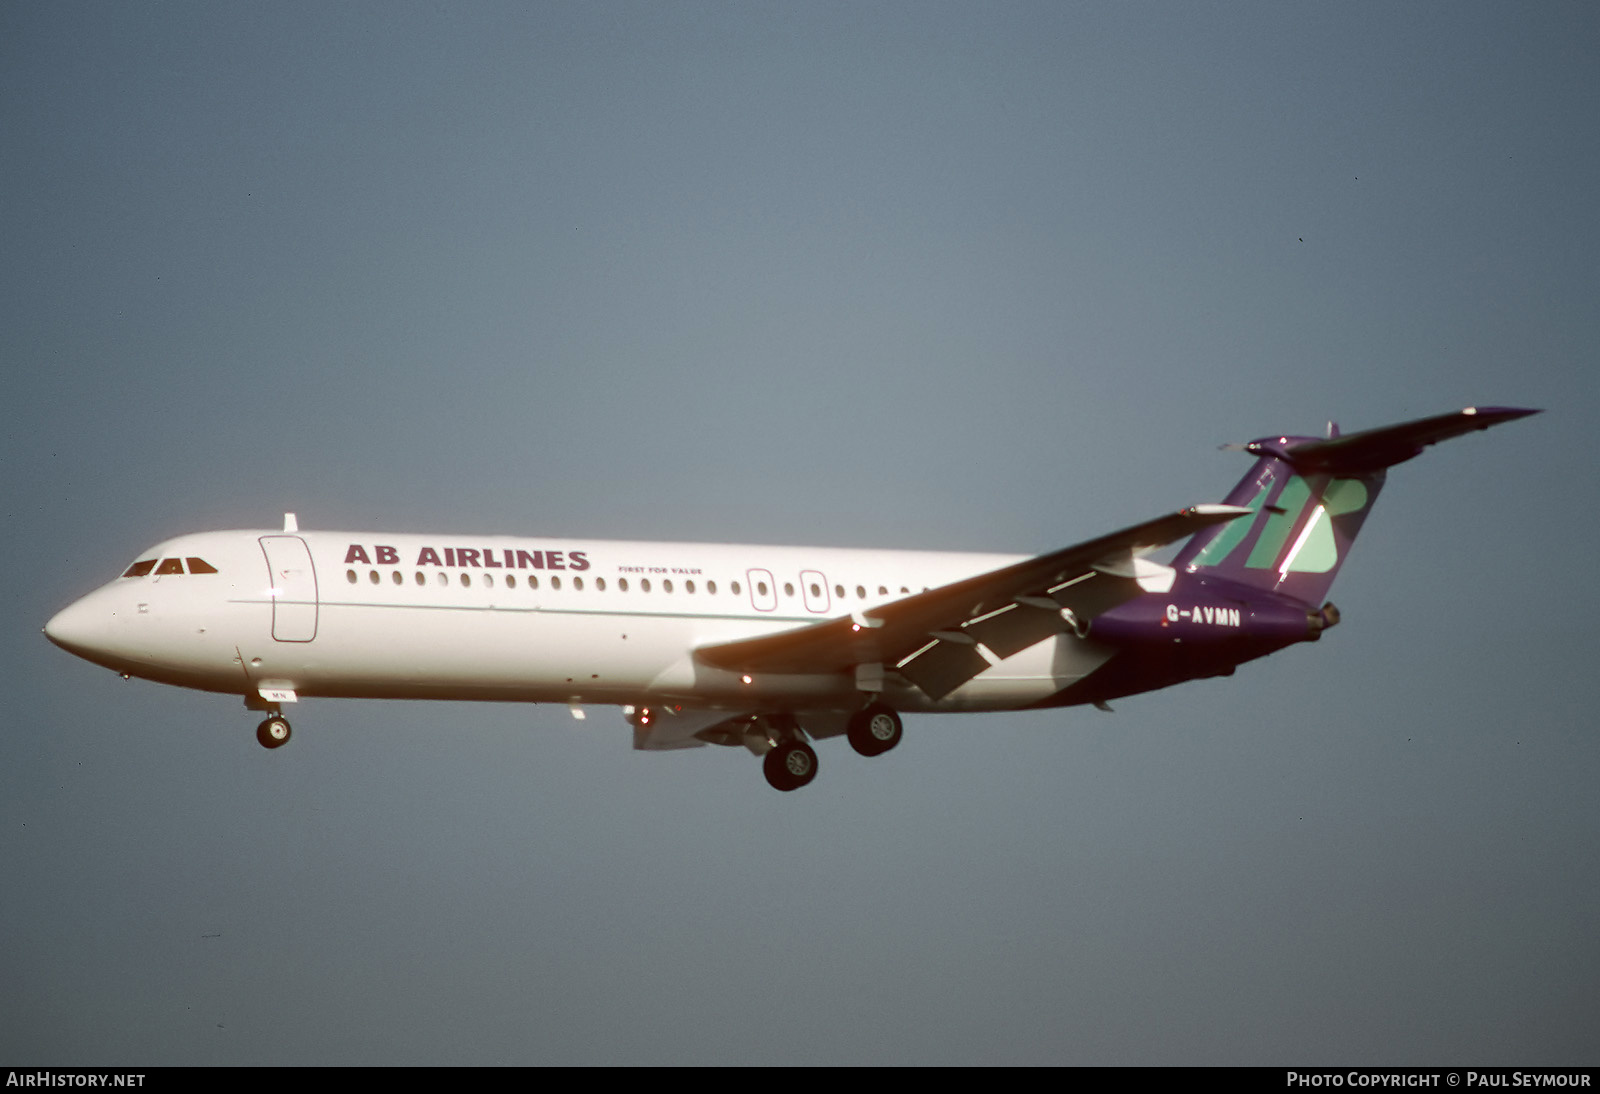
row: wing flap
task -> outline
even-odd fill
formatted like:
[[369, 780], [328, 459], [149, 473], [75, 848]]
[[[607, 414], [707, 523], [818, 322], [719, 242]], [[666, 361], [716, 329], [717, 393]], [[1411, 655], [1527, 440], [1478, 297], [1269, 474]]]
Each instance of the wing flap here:
[[974, 641], [969, 638], [965, 643], [944, 639], [937, 639], [928, 643], [897, 666], [898, 671], [926, 694], [935, 699], [941, 698], [988, 668], [990, 663], [982, 654]]
[[995, 612], [965, 624], [963, 629], [1000, 658], [1005, 659], [1043, 640], [1065, 632], [1070, 626], [1058, 607], [1046, 608], [1016, 602]]
[[1139, 583], [1097, 568], [1052, 588], [1043, 596], [1019, 595], [1006, 609], [966, 622], [962, 628], [1003, 660], [1045, 639], [1072, 630], [1082, 633], [1090, 620], [1144, 591]]

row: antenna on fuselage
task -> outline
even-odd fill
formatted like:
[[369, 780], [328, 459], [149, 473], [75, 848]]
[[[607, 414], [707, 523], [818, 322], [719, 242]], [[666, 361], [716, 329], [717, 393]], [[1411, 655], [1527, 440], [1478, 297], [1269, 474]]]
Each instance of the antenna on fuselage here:
[[291, 512], [284, 513], [284, 524], [283, 531], [286, 533], [295, 533], [299, 531], [296, 514]]

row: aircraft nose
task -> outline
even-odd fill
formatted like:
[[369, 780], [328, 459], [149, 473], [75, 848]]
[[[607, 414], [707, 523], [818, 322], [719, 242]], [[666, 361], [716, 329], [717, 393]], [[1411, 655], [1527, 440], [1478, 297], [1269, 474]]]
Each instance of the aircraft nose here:
[[75, 602], [52, 617], [45, 625], [44, 632], [47, 638], [56, 645], [70, 652], [81, 656], [97, 648], [104, 640], [107, 622], [104, 612], [87, 597]]

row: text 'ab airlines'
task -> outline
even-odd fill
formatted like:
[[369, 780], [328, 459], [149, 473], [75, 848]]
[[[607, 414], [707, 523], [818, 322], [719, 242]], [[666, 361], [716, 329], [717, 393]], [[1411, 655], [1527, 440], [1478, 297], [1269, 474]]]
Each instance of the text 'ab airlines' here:
[[[222, 531], [179, 536], [143, 551], [122, 575], [56, 614], [44, 630], [54, 644], [125, 676], [243, 697], [247, 708], [267, 714], [256, 734], [268, 749], [289, 741], [284, 706], [311, 697], [548, 702], [621, 706], [639, 750], [667, 750], [712, 744], [748, 748], [779, 791], [806, 786], [818, 770], [812, 741], [843, 735], [862, 756], [879, 756], [900, 744], [904, 714], [993, 711], [1094, 704], [1195, 679], [1232, 674], [1238, 665], [1319, 636], [1340, 619], [1326, 595], [1393, 467], [1440, 441], [1537, 413], [1517, 408], [1471, 408], [1389, 427], [1326, 437], [1272, 436], [1240, 446], [1255, 462], [1222, 504], [1201, 504], [1036, 557], [992, 554], [301, 530], [291, 514], [281, 530]], [[1152, 550], [1187, 539], [1169, 565], [1147, 558]]]

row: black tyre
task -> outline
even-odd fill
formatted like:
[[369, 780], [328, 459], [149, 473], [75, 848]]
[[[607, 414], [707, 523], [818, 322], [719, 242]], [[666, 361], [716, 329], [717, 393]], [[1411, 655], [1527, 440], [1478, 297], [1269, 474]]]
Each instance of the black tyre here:
[[885, 704], [875, 703], [854, 715], [848, 723], [847, 736], [853, 748], [863, 756], [875, 756], [891, 750], [899, 744], [903, 734], [903, 725], [898, 713]]
[[785, 792], [794, 790], [809, 784], [815, 777], [818, 760], [813, 749], [804, 741], [792, 740], [778, 744], [768, 752], [763, 762], [763, 771], [767, 780], [774, 788]]
[[291, 736], [291, 728], [287, 720], [278, 716], [272, 716], [262, 721], [257, 730], [257, 739], [262, 746], [271, 749], [277, 748], [288, 742]]

